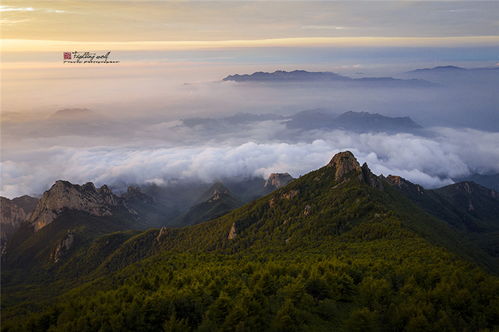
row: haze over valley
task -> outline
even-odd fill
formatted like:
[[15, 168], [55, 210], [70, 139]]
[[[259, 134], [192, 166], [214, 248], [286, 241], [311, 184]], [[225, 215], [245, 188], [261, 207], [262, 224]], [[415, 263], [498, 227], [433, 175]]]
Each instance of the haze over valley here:
[[[453, 183], [455, 179], [478, 175], [488, 176], [499, 173], [498, 122], [498, 96], [492, 92], [499, 82], [499, 70], [492, 68], [469, 70], [452, 68], [404, 72], [405, 77], [418, 77], [416, 86], [411, 86], [412, 78], [388, 81], [381, 78], [357, 81], [354, 85], [344, 76], [334, 80], [315, 78], [263, 82], [206, 81], [175, 87], [176, 100], [171, 104], [149, 108], [148, 102], [138, 105], [105, 104], [88, 106], [83, 103], [75, 103], [78, 108], [56, 108], [33, 115], [6, 111], [3, 118], [2, 195], [12, 197], [28, 194], [39, 195], [59, 178], [82, 184], [88, 181], [114, 186], [188, 180], [212, 182], [225, 177], [265, 177], [274, 172], [287, 172], [297, 177], [323, 164], [328, 155], [346, 148], [354, 151], [361, 161], [368, 161], [376, 174], [398, 174], [429, 188]], [[163, 103], [170, 103], [168, 96], [172, 91], [165, 89]]]

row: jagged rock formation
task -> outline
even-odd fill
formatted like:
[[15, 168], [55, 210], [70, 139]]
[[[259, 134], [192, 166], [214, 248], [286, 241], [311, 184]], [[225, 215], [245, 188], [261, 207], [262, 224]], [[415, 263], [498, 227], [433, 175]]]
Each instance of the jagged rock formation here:
[[230, 193], [228, 189], [221, 183], [217, 182], [212, 186], [208, 192], [209, 198], [206, 202], [214, 202], [222, 200], [225, 197], [230, 195]]
[[417, 184], [414, 184], [399, 176], [390, 175], [386, 177], [386, 179], [391, 185], [395, 186], [400, 189], [413, 191], [421, 195], [425, 194], [424, 193], [424, 188]]
[[52, 253], [50, 258], [54, 263], [58, 263], [65, 254], [72, 246], [74, 242], [74, 235], [73, 231], [69, 230], [65, 236], [57, 245]]
[[326, 167], [330, 167], [334, 169], [334, 176], [336, 181], [340, 183], [348, 179], [353, 175], [357, 175], [359, 179], [372, 187], [377, 189], [382, 190], [383, 188], [382, 178], [375, 175], [371, 172], [366, 162], [361, 167], [358, 161], [350, 151], [345, 151], [343, 152], [337, 153], [327, 165]]
[[113, 214], [113, 209], [118, 208], [122, 208], [134, 215], [135, 211], [129, 209], [123, 199], [113, 194], [111, 190], [105, 185], [97, 189], [91, 181], [81, 186], [72, 184], [70, 182], [59, 180], [47, 191], [42, 196], [35, 209], [27, 220], [34, 225], [35, 231], [37, 231], [49, 224], [65, 209], [81, 211], [88, 213], [95, 216], [109, 216]]
[[289, 173], [272, 173], [266, 181], [264, 187], [272, 190], [280, 188], [286, 185], [294, 179]]
[[383, 187], [382, 178], [375, 175], [371, 172], [367, 164], [368, 163], [364, 163], [361, 168], [362, 172], [362, 177], [363, 181], [372, 187], [377, 189], [379, 190], [383, 190]]
[[350, 151], [340, 152], [333, 156], [332, 160], [328, 163], [327, 167], [332, 167], [335, 171], [335, 179], [338, 181], [342, 181], [346, 179], [348, 174], [354, 171], [359, 173], [363, 171], [362, 170], [360, 165], [357, 160], [354, 156]]

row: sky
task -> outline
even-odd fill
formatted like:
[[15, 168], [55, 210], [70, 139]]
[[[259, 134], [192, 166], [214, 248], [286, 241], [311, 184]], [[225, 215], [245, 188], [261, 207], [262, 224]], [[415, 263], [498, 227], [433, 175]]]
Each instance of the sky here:
[[[481, 77], [442, 80], [442, 88], [424, 90], [372, 88], [340, 89], [300, 87], [286, 88], [245, 86], [219, 82], [226, 75], [259, 71], [292, 70], [331, 71], [352, 77], [387, 76], [406, 78], [409, 70], [450, 64], [468, 68], [495, 67], [499, 64], [499, 2], [465, 1], [160, 1], [4, 1], [0, 4], [1, 50], [1, 195], [40, 194], [56, 179], [63, 178], [81, 182], [95, 181], [101, 184], [125, 179], [142, 182], [152, 180], [144, 176], [135, 157], [149, 159], [148, 173], [155, 179], [183, 177], [176, 167], [193, 163], [198, 166], [187, 174], [207, 181], [222, 176], [212, 169], [231, 169], [230, 174], [255, 174], [263, 176], [275, 168], [298, 175], [322, 165], [334, 151], [348, 148], [358, 152], [363, 161], [370, 160], [378, 173], [396, 172], [430, 187], [451, 183], [454, 176], [480, 172], [499, 172], [493, 165], [499, 152], [493, 143], [498, 130], [499, 100], [494, 91], [497, 80]], [[288, 115], [315, 107], [338, 113], [348, 110], [376, 112], [389, 116], [409, 116], [428, 129], [428, 136], [402, 136], [377, 134], [373, 139], [377, 144], [366, 144], [366, 136], [345, 132], [337, 133], [336, 139], [330, 133], [314, 132], [300, 133], [298, 141], [277, 122], [255, 123], [246, 136], [230, 130], [223, 130], [207, 139], [205, 128], [186, 128], [181, 120], [192, 117], [219, 117], [242, 112]], [[108, 52], [116, 64], [63, 64], [62, 54], [69, 51]], [[92, 117], [58, 118], [57, 112], [65, 109], [88, 109]], [[467, 154], [460, 153], [458, 137], [485, 147]], [[413, 159], [396, 152], [403, 148], [394, 143], [401, 139], [411, 146]], [[239, 156], [249, 149], [260, 151], [263, 157], [252, 161]], [[444, 171], [438, 171], [434, 165], [436, 151], [446, 157]], [[209, 156], [209, 168], [204, 167], [199, 156]], [[214, 161], [227, 154], [234, 156], [219, 164]], [[281, 156], [269, 156], [275, 148]]]
[[268, 39], [283, 40], [283, 44], [306, 45], [333, 42], [335, 38], [345, 38], [346, 45], [371, 45], [379, 43], [386, 45], [457, 45], [487, 44], [497, 42], [498, 32], [497, 15], [498, 5], [496, 1], [487, 2], [473, 1], [467, 2], [385, 1], [322, 1], [318, 2], [280, 1], [258, 2], [240, 1], [59, 1], [6, 1], [1, 3], [3, 39], [46, 40], [76, 42], [135, 42], [137, 48], [148, 47], [143, 42], [172, 42], [163, 47], [193, 47], [200, 46], [211, 47], [211, 43], [201, 43], [208, 41], [216, 41], [215, 46], [241, 46], [264, 45]]

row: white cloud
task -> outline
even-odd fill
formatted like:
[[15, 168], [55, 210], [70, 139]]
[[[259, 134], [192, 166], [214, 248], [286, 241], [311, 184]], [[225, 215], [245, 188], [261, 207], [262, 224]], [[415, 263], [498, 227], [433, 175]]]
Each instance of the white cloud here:
[[397, 134], [391, 135], [382, 133], [358, 134], [342, 131], [316, 132], [312, 135], [317, 139], [292, 142], [252, 142], [228, 144], [222, 142], [180, 147], [101, 147], [81, 148], [60, 146], [34, 151], [26, 150], [15, 155], [1, 164], [2, 177], [1, 194], [11, 197], [23, 194], [42, 193], [57, 179], [65, 179], [75, 183], [94, 181], [97, 185], [119, 183], [166, 183], [170, 180], [195, 179], [208, 182], [222, 177], [267, 176], [272, 172], [289, 172], [296, 177], [325, 165], [336, 152], [350, 149], [362, 163], [366, 161], [375, 174], [396, 174], [427, 187], [436, 187], [451, 183], [451, 178], [466, 175], [472, 172], [499, 172], [499, 134], [474, 130], [459, 130], [447, 128], [436, 128], [431, 131], [432, 137], [425, 137], [409, 134]]

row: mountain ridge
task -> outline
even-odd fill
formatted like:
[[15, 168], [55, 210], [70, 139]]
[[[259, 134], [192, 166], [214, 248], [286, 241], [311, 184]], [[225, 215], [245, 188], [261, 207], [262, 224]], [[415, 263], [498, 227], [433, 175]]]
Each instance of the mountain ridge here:
[[[61, 289], [54, 305], [52, 295], [23, 294], [19, 289], [16, 271], [7, 264], [7, 275], [3, 274], [2, 303], [17, 303], [18, 307], [9, 306], [1, 314], [10, 330], [21, 330], [29, 326], [47, 329], [74, 330], [79, 324], [93, 330], [109, 327], [109, 318], [117, 329], [156, 330], [181, 325], [185, 331], [200, 329], [217, 330], [222, 327], [232, 331], [242, 324], [250, 330], [269, 330], [289, 326], [288, 313], [292, 315], [298, 330], [314, 330], [338, 326], [343, 330], [367, 330], [374, 325], [382, 330], [411, 327], [420, 317], [435, 318], [435, 324], [444, 329], [492, 328], [496, 325], [494, 303], [499, 285], [498, 279], [480, 270], [484, 253], [445, 222], [430, 215], [407, 198], [386, 178], [372, 174], [367, 164], [360, 165], [352, 153], [347, 151], [335, 155], [328, 164], [297, 179], [269, 194], [215, 219], [187, 227], [152, 229], [135, 233], [113, 232], [66, 251], [66, 243], [79, 241], [78, 236], [64, 230], [55, 246], [44, 250], [51, 261], [46, 263], [47, 275], [36, 269], [26, 277], [32, 289]], [[18, 302], [27, 298], [41, 306], [41, 313], [25, 316], [33, 307], [33, 303]], [[39, 231], [49, 234], [50, 228], [57, 229], [57, 219]], [[464, 316], [453, 308], [465, 304], [468, 314]], [[404, 186], [403, 178], [391, 181]], [[44, 283], [40, 284], [37, 276], [44, 275]], [[80, 213], [80, 217], [100, 219]]]
[[109, 216], [113, 214], [113, 209], [122, 209], [134, 216], [136, 212], [128, 208], [124, 200], [113, 194], [109, 187], [104, 185], [97, 189], [93, 183], [89, 182], [81, 186], [72, 184], [67, 181], [58, 180], [51, 188], [42, 195], [36, 207], [28, 218], [28, 222], [34, 225], [35, 232], [49, 224], [55, 219], [61, 210], [65, 208], [83, 211], [96, 216]]
[[401, 79], [390, 77], [373, 77], [353, 78], [341, 75], [331, 72], [311, 72], [303, 70], [285, 71], [281, 70], [277, 70], [273, 72], [255, 72], [251, 74], [237, 74], [229, 75], [222, 79], [222, 81], [247, 82], [272, 82], [276, 83], [283, 82], [331, 82], [354, 83], [364, 83], [368, 84], [373, 83], [377, 83], [394, 86], [402, 86], [427, 87], [436, 86], [436, 84], [425, 80], [417, 79]]

